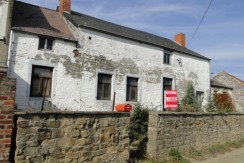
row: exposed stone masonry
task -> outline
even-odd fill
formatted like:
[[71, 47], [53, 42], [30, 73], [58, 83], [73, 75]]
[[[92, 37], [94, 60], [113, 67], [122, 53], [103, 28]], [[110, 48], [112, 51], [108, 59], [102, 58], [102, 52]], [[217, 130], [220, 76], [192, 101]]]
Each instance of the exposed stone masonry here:
[[129, 140], [128, 136], [130, 119], [130, 113], [104, 112], [97, 112], [93, 113], [89, 112], [74, 112], [52, 113], [45, 112], [47, 113], [34, 113], [30, 114], [22, 113], [17, 113], [18, 117], [17, 124], [16, 151], [15, 152], [15, 161], [18, 162], [28, 161], [33, 162], [87, 162], [85, 163], [94, 162], [124, 162], [129, 160]]
[[173, 148], [179, 149], [178, 150], [183, 153], [189, 151], [190, 147], [193, 147], [198, 150], [203, 149], [209, 147], [214, 144], [222, 144], [229, 141], [234, 141], [239, 140], [244, 137], [244, 114], [230, 114], [208, 113], [171, 113], [151, 112], [149, 116], [149, 121], [148, 134], [149, 140], [147, 145], [147, 149], [150, 156], [156, 159], [162, 160], [163, 157], [167, 156], [170, 149]]

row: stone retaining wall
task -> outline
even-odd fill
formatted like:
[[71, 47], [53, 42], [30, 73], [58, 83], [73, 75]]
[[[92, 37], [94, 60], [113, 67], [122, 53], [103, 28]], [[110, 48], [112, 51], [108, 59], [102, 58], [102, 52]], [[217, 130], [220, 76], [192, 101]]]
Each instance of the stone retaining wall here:
[[183, 153], [188, 151], [192, 146], [196, 149], [201, 149], [209, 147], [214, 144], [223, 143], [230, 141], [235, 141], [244, 138], [244, 114], [222, 114], [200, 113], [174, 113], [150, 112], [149, 117], [149, 121], [148, 134], [149, 140], [147, 146], [147, 150], [150, 157], [160, 160], [168, 155], [168, 153], [171, 148], [175, 148]]
[[28, 161], [33, 162], [82, 162], [90, 163], [88, 162], [121, 162], [128, 161], [129, 157], [129, 140], [128, 136], [130, 119], [130, 113], [104, 112], [74, 112], [52, 113], [45, 112], [47, 113], [34, 113], [30, 114], [24, 113], [17, 113], [18, 118], [17, 123], [16, 149], [15, 154], [15, 161], [18, 162]]

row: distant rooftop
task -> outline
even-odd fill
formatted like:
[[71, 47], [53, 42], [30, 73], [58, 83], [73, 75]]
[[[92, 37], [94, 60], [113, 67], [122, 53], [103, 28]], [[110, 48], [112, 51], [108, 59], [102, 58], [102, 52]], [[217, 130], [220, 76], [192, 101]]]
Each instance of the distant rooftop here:
[[229, 89], [233, 90], [233, 88], [225, 85], [213, 79], [211, 79], [210, 82], [210, 86], [213, 87], [222, 88]]

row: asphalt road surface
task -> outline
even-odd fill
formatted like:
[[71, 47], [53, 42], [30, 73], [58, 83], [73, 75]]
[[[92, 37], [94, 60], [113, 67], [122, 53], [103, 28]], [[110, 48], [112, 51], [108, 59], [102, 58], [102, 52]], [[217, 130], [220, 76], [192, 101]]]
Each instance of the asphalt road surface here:
[[193, 161], [190, 163], [244, 163], [244, 148], [240, 148], [238, 149], [234, 149], [230, 152], [228, 152], [224, 154], [220, 154], [215, 157], [206, 159], [207, 160], [199, 161]]

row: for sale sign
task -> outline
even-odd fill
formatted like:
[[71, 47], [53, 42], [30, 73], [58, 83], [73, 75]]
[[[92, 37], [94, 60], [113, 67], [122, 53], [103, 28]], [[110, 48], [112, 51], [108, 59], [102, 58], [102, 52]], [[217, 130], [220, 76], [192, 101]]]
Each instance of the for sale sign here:
[[174, 110], [178, 108], [178, 102], [177, 91], [175, 90], [165, 90], [164, 93], [164, 108], [167, 110], [172, 110], [170, 109]]

